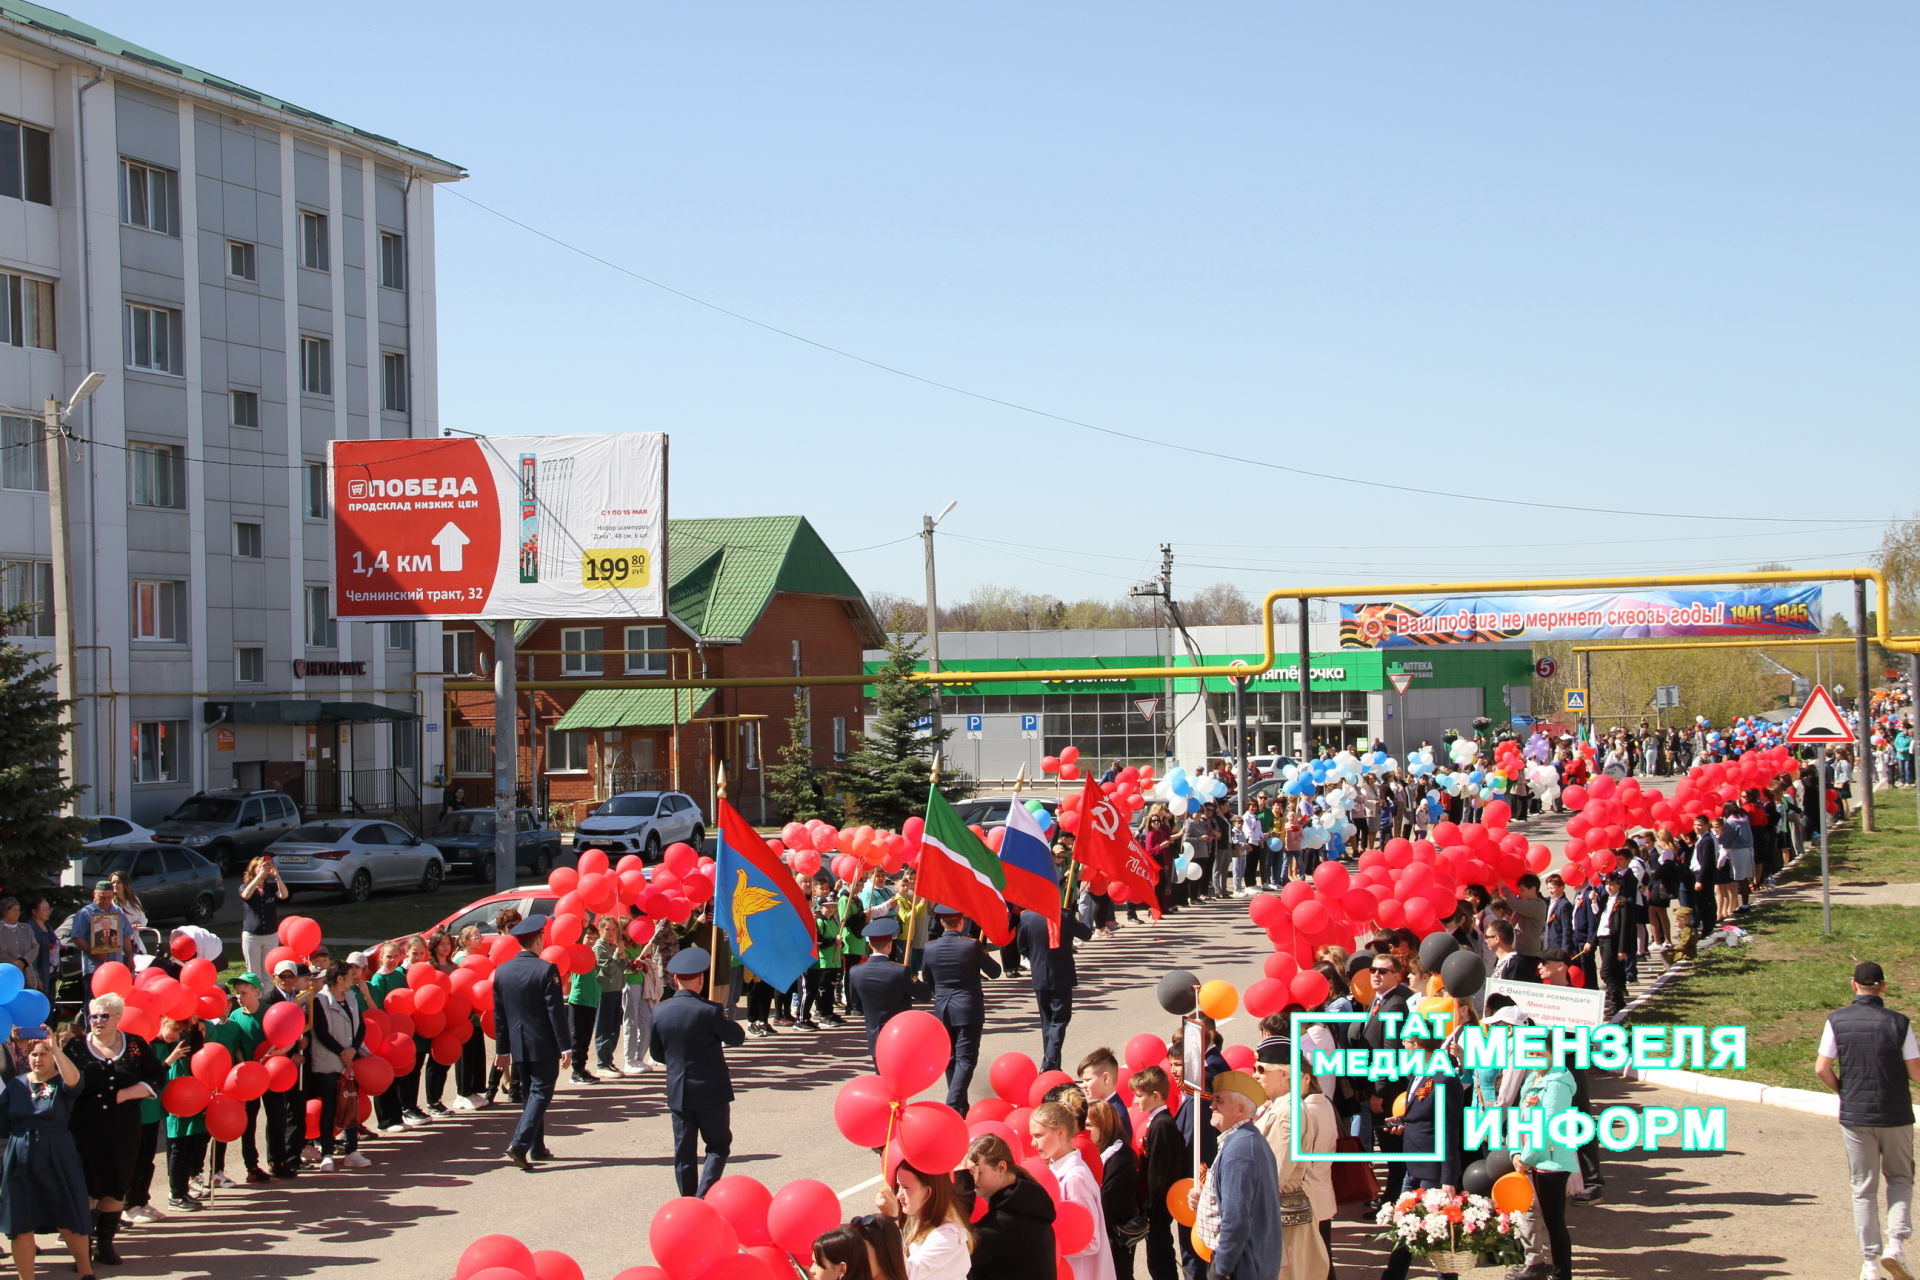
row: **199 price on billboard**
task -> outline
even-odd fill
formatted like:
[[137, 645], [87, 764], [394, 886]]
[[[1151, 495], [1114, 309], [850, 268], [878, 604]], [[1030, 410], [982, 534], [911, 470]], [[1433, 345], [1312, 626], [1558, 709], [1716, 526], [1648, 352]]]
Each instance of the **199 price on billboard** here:
[[650, 555], [645, 548], [590, 549], [583, 554], [581, 564], [581, 586], [590, 589], [645, 587], [651, 583]]

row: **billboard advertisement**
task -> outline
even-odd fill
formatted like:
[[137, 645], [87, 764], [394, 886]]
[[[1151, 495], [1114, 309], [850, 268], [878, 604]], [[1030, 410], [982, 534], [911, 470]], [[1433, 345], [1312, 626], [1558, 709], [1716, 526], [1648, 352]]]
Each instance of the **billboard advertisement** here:
[[599, 618], [613, 616], [659, 617], [665, 614], [666, 436], [662, 433], [626, 434], [333, 441], [329, 456], [334, 535], [336, 615], [358, 620]]
[[1348, 649], [1384, 649], [1507, 641], [1604, 640], [1686, 637], [1815, 636], [1824, 630], [1820, 586], [1779, 588], [1666, 590], [1541, 596], [1450, 596], [1414, 602], [1388, 601], [1341, 605], [1341, 645]]

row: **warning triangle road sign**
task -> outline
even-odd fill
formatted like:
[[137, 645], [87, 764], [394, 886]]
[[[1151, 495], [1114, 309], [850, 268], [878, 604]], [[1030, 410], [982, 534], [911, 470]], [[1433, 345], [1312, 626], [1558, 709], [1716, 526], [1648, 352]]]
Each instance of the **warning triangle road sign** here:
[[1844, 717], [1824, 686], [1815, 686], [1811, 695], [1791, 725], [1786, 736], [1788, 742], [1799, 744], [1844, 743], [1851, 739], [1852, 733]]
[[1398, 694], [1404, 696], [1408, 691], [1416, 678], [1413, 673], [1401, 672], [1389, 673], [1389, 679]]
[[1160, 699], [1155, 698], [1147, 698], [1134, 701], [1134, 705], [1144, 720], [1151, 722], [1154, 718], [1158, 708]]

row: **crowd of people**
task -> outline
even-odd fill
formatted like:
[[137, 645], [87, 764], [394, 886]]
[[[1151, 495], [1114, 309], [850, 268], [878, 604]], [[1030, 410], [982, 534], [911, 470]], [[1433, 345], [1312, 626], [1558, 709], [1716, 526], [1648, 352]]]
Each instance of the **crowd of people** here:
[[[99, 993], [65, 1026], [18, 1029], [4, 1060], [7, 1155], [0, 1211], [22, 1277], [34, 1274], [34, 1234], [59, 1233], [83, 1276], [116, 1263], [121, 1229], [196, 1212], [222, 1188], [366, 1168], [376, 1141], [509, 1100], [524, 1110], [506, 1158], [529, 1171], [551, 1157], [542, 1120], [560, 1062], [576, 1084], [662, 1072], [673, 1114], [676, 1172], [683, 1194], [704, 1194], [723, 1173], [730, 1145], [725, 1049], [752, 1037], [864, 1022], [868, 1054], [888, 1019], [926, 1000], [952, 1036], [947, 1103], [968, 1112], [986, 1009], [983, 982], [1025, 978], [1033, 990], [1042, 1072], [1062, 1068], [1077, 979], [1075, 949], [1138, 919], [1142, 904], [1114, 901], [1075, 880], [1071, 835], [1054, 827], [1055, 852], [1069, 895], [1059, 918], [1010, 910], [1010, 942], [996, 951], [956, 909], [918, 896], [913, 869], [840, 883], [827, 874], [801, 878], [819, 942], [815, 964], [782, 991], [739, 964], [707, 914], [636, 943], [613, 914], [592, 921], [593, 967], [563, 981], [534, 952], [543, 920], [504, 910], [489, 929], [421, 935], [336, 959], [325, 945], [262, 973], [287, 889], [269, 863], [242, 876], [244, 970], [221, 985], [223, 1011], [162, 1020], [151, 1039], [126, 1031], [121, 997]], [[1369, 1166], [1296, 1159], [1301, 1154], [1431, 1148], [1440, 1104], [1589, 1106], [1584, 1071], [1466, 1072], [1454, 1036], [1406, 1044], [1454, 1058], [1450, 1074], [1370, 1081], [1316, 1076], [1311, 1050], [1392, 1048], [1383, 1016], [1418, 1009], [1430, 977], [1420, 937], [1404, 927], [1314, 955], [1326, 998], [1264, 1018], [1230, 1066], [1226, 1041], [1209, 1017], [1199, 1080], [1176, 1034], [1160, 1062], [1138, 1064], [1099, 1046], [1025, 1118], [1026, 1133], [977, 1137], [957, 1171], [899, 1167], [877, 1208], [815, 1243], [813, 1275], [858, 1280], [1052, 1279], [1055, 1202], [1082, 1204], [1098, 1227], [1067, 1262], [1077, 1280], [1332, 1276], [1339, 1211], [1384, 1212], [1406, 1193], [1463, 1185], [1458, 1116], [1445, 1126], [1454, 1145], [1436, 1160]], [[1506, 896], [1471, 886], [1443, 925], [1454, 946], [1479, 952], [1493, 977], [1555, 985], [1598, 983], [1614, 1016], [1642, 962], [1684, 951], [1749, 904], [1755, 891], [1818, 831], [1819, 776], [1810, 762], [1800, 775], [1749, 793], [1688, 831], [1632, 836], [1598, 883], [1526, 874]], [[1147, 807], [1139, 828], [1168, 912], [1280, 888], [1330, 857], [1351, 857], [1445, 821], [1471, 821], [1497, 795], [1521, 822], [1597, 771], [1663, 773], [1740, 749], [1698, 734], [1623, 732], [1592, 745], [1549, 744], [1531, 778], [1503, 791], [1468, 781], [1469, 768], [1334, 770], [1235, 810], [1228, 798]], [[448, 975], [503, 934], [523, 939], [534, 963], [498, 969], [496, 1026], [473, 1013], [476, 1032], [451, 1062], [421, 1038], [415, 1066], [364, 1104], [352, 1063], [367, 1051], [368, 1020], [421, 964]], [[1521, 1221], [1529, 1258], [1511, 1273], [1528, 1280], [1571, 1275], [1567, 1206], [1600, 1200], [1605, 1183], [1593, 1143], [1572, 1151], [1551, 1144], [1512, 1155], [1534, 1185], [1537, 1207]], [[203, 1116], [160, 1106], [206, 1044], [225, 1045], [234, 1061], [288, 1059], [292, 1085], [247, 1102], [245, 1128], [233, 1142], [212, 1142]], [[70, 929], [84, 982], [109, 960], [180, 973], [174, 949], [137, 957], [144, 914], [130, 884], [102, 880]], [[0, 900], [0, 955], [51, 994], [60, 954], [45, 901]], [[1462, 1022], [1513, 1028], [1527, 1019], [1505, 995], [1459, 1005]], [[1288, 1032], [1293, 1012], [1365, 1013], [1364, 1023], [1313, 1028], [1296, 1062]], [[279, 1004], [297, 1007], [303, 1032], [290, 1044], [269, 1044], [261, 1025]], [[1847, 762], [1834, 758], [1827, 779], [1829, 819], [1849, 805]], [[1173, 1190], [1197, 1160], [1204, 1173], [1182, 1207]], [[1406, 1250], [1386, 1250], [1387, 1280], [1407, 1274]], [[1043, 1159], [1054, 1185], [1038, 1186], [1027, 1150]], [[744, 1001], [744, 1024], [718, 1012]], [[1423, 743], [1421, 761], [1452, 754]]]

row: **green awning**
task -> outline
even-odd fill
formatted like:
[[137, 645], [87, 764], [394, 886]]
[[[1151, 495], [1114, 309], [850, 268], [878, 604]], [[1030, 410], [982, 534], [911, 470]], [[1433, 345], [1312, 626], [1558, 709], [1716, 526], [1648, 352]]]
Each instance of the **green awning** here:
[[639, 728], [685, 724], [700, 713], [712, 699], [712, 691], [641, 689], [597, 689], [582, 692], [571, 707], [553, 727], [557, 731]]
[[351, 701], [347, 702], [323, 702], [319, 704], [321, 719], [352, 722], [403, 721], [412, 721], [420, 718], [411, 711], [365, 702]]

